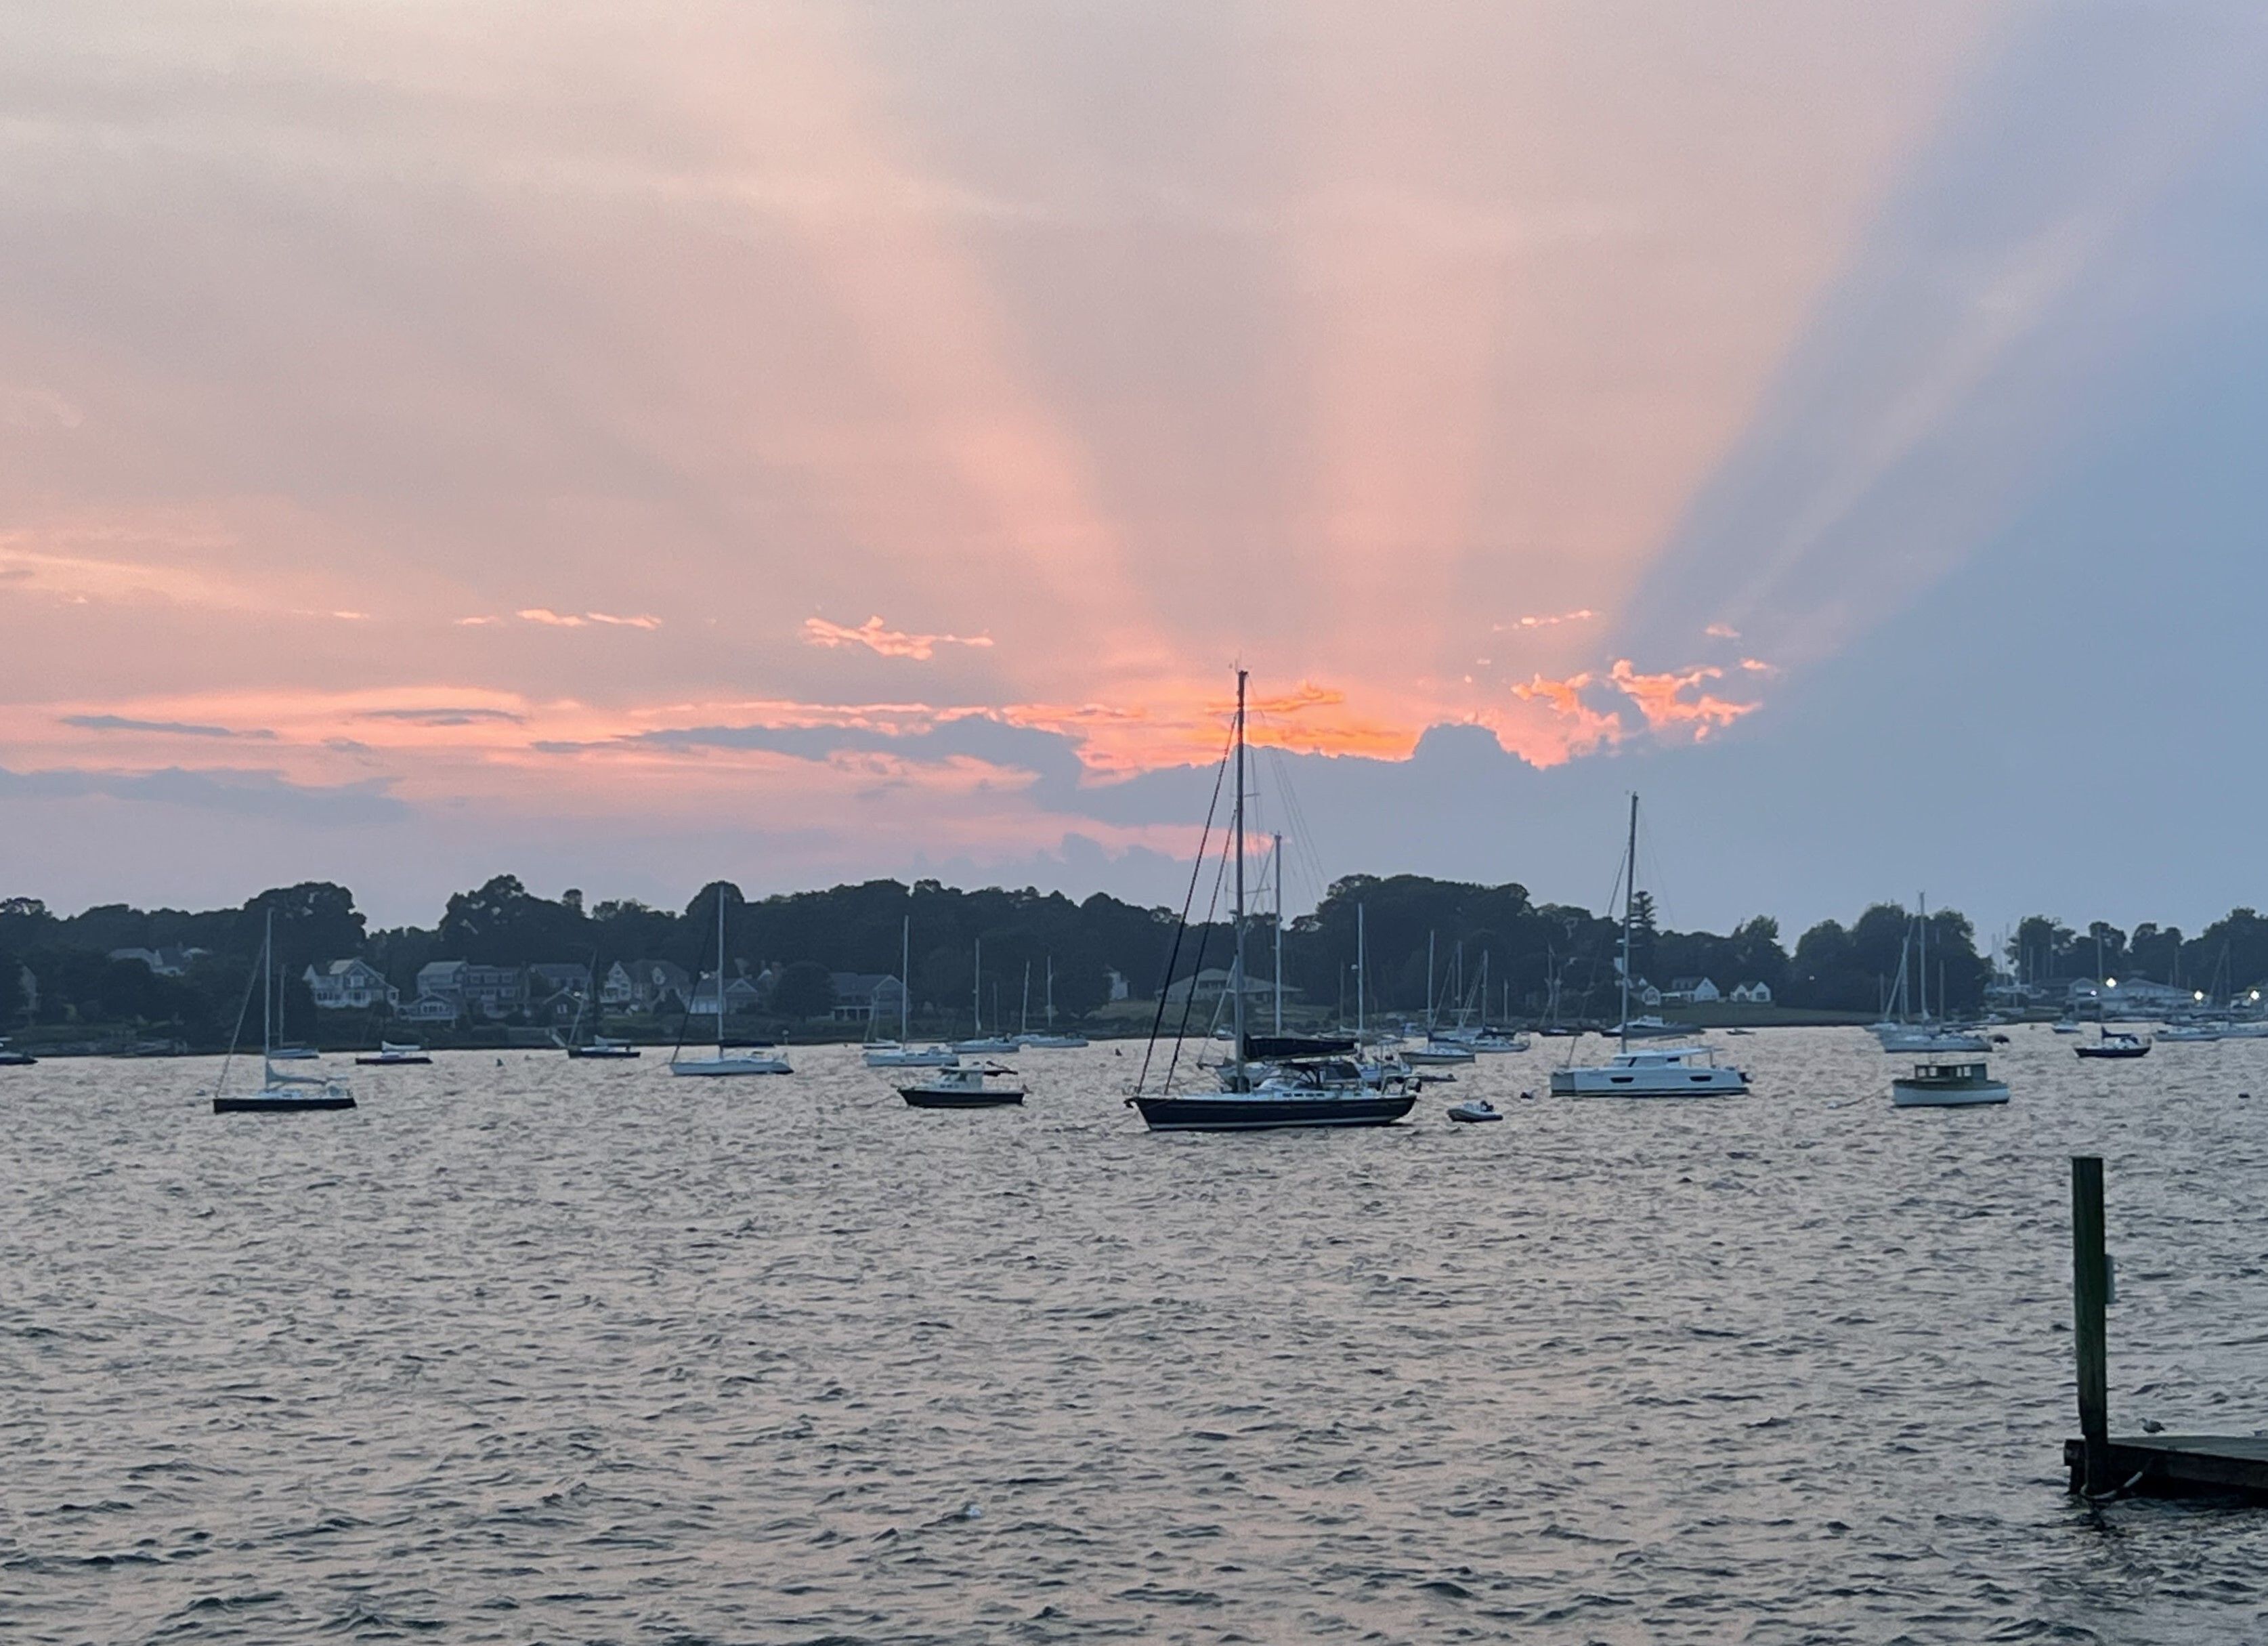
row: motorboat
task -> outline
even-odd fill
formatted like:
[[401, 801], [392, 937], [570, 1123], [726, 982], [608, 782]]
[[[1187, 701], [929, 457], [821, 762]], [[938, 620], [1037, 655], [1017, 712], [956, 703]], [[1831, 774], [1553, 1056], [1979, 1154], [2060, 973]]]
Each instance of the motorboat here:
[[714, 1056], [695, 1059], [683, 1058], [681, 1045], [674, 1052], [666, 1068], [673, 1076], [696, 1077], [724, 1077], [792, 1074], [793, 1070], [788, 1060], [768, 1046], [737, 1049], [729, 1056], [725, 1038], [725, 901], [721, 881], [715, 888], [717, 905], [717, 1036]]
[[1448, 1107], [1447, 1112], [1450, 1121], [1470, 1124], [1494, 1122], [1504, 1119], [1504, 1115], [1485, 1099], [1468, 1099]]
[[2006, 1082], [1990, 1077], [1986, 1064], [1980, 1062], [1924, 1062], [1916, 1064], [1911, 1075], [1892, 1081], [1892, 1101], [1895, 1107], [1958, 1107], [2006, 1104], [2011, 1094]]
[[375, 1053], [359, 1054], [355, 1060], [359, 1066], [383, 1067], [414, 1065], [430, 1065], [433, 1059], [419, 1044], [390, 1043], [381, 1040], [379, 1050]]
[[1735, 1067], [1717, 1064], [1705, 1046], [1649, 1046], [1621, 1050], [1602, 1066], [1566, 1067], [1551, 1071], [1550, 1088], [1554, 1096], [1600, 1096], [1668, 1098], [1745, 1094], [1749, 1089], [1747, 1074]]
[[1020, 1049], [1080, 1049], [1092, 1044], [1087, 1037], [1079, 1035], [1042, 1032], [1020, 1036], [1015, 1038]]
[[[1302, 1045], [1277, 1039], [1274, 1044], [1247, 1035], [1247, 911], [1245, 875], [1248, 673], [1239, 668], [1232, 749], [1234, 774], [1234, 808], [1226, 845], [1226, 862], [1234, 865], [1233, 915], [1233, 952], [1228, 992], [1233, 1006], [1233, 1059], [1217, 1071], [1217, 1089], [1175, 1093], [1171, 1088], [1173, 1060], [1167, 1060], [1164, 1083], [1154, 1092], [1138, 1089], [1125, 1100], [1153, 1131], [1258, 1131], [1297, 1128], [1379, 1126], [1397, 1123], [1415, 1106], [1419, 1079], [1371, 1084], [1357, 1059], [1363, 1001], [1359, 971], [1356, 1037]], [[1358, 956], [1361, 955], [1361, 910], [1358, 904]], [[1185, 932], [1189, 911], [1181, 917]]]
[[2074, 1047], [2077, 1056], [2085, 1059], [2135, 1059], [2146, 1055], [2151, 1048], [2151, 1041], [2128, 1032], [2105, 1029], [2101, 1031], [2096, 1041]]
[[1682, 1025], [1670, 1024], [1657, 1015], [1646, 1015], [1634, 1019], [1629, 1019], [1620, 1025], [1618, 1031], [1619, 1037], [1626, 1039], [1677, 1037], [1691, 1032]]
[[960, 1056], [997, 1056], [1012, 1054], [1021, 1049], [1012, 1037], [995, 1035], [980, 1037], [953, 1042], [949, 1050]]
[[354, 1109], [357, 1103], [348, 1089], [327, 1076], [281, 1072], [275, 1066], [278, 1055], [273, 1045], [273, 1029], [280, 988], [274, 968], [273, 909], [269, 910], [257, 978], [262, 991], [262, 1085], [255, 1091], [231, 1094], [226, 1090], [228, 1069], [236, 1050], [232, 1041], [210, 1100], [213, 1113], [285, 1113]]
[[2171, 1024], [2160, 1029], [2154, 1037], [2157, 1042], [2216, 1042], [2225, 1037], [2223, 1027], [2217, 1024], [2205, 1023], [2202, 1024]]
[[29, 1067], [36, 1064], [38, 1060], [33, 1055], [11, 1045], [4, 1039], [0, 1039], [0, 1067]]
[[995, 1083], [1015, 1076], [1016, 1071], [996, 1064], [961, 1066], [937, 1071], [927, 1079], [897, 1089], [908, 1105], [921, 1108], [968, 1108], [1021, 1105], [1027, 1094], [1023, 1086]]
[[2057, 1021], [2051, 1024], [2051, 1032], [2059, 1035], [2079, 1035], [2082, 1030], [2083, 1025], [2078, 1021], [2066, 1018]]

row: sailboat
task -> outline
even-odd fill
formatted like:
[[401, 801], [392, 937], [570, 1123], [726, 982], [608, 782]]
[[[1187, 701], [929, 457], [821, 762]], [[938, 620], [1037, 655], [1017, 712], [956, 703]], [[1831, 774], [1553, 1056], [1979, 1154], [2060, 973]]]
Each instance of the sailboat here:
[[[1902, 942], [1900, 967], [1896, 993], [1901, 1012], [1898, 1022], [1881, 1021], [1870, 1028], [1886, 1054], [1941, 1054], [1962, 1052], [1984, 1052], [1990, 1049], [1984, 1036], [1934, 1022], [1930, 1016], [1927, 968], [1928, 927], [1926, 897], [1918, 897], [1917, 911], [1906, 941]], [[1904, 1020], [1909, 944], [1915, 949], [1915, 975], [1918, 979], [1918, 1022], [1908, 1024]]]
[[954, 1068], [959, 1062], [958, 1055], [949, 1047], [941, 1044], [918, 1047], [909, 1044], [910, 976], [909, 915], [902, 924], [902, 964], [900, 984], [900, 1034], [896, 1040], [870, 1041], [864, 1049], [864, 1063], [871, 1067]]
[[228, 1067], [235, 1053], [234, 1036], [210, 1104], [214, 1113], [281, 1113], [356, 1108], [356, 1100], [345, 1087], [325, 1076], [284, 1073], [276, 1070], [274, 1036], [276, 996], [280, 991], [273, 968], [273, 909], [269, 910], [258, 972], [262, 998], [262, 1085], [257, 1091], [232, 1096], [225, 1092]]
[[599, 1001], [595, 974], [595, 950], [586, 970], [586, 987], [578, 1000], [576, 1015], [563, 1040], [554, 1030], [554, 1040], [572, 1059], [615, 1060], [637, 1059], [642, 1054], [639, 1047], [629, 1041], [609, 1038], [594, 1031], [585, 1039], [581, 1030], [586, 1011], [596, 1015]]
[[1629, 1044], [1637, 1027], [1631, 1019], [1638, 796], [1631, 794], [1625, 881], [1625, 910], [1621, 946], [1621, 1007], [1618, 1052], [1603, 1066], [1570, 1066], [1551, 1072], [1549, 1088], [1555, 1096], [1609, 1096], [1628, 1097], [1681, 1097], [1742, 1094], [1749, 1089], [1746, 1075], [1741, 1070], [1716, 1064], [1702, 1046], [1651, 1046], [1633, 1051]]
[[1054, 1030], [1055, 1010], [1052, 985], [1052, 957], [1050, 954], [1045, 960], [1045, 985], [1044, 1033], [1020, 1033], [1017, 1038], [1019, 1044], [1025, 1049], [1075, 1049], [1086, 1047], [1091, 1044], [1086, 1037], [1073, 1033], [1058, 1033]]
[[[1246, 1025], [1246, 886], [1245, 875], [1247, 670], [1238, 669], [1233, 749], [1235, 781], [1232, 845], [1234, 864], [1233, 1000], [1233, 1058], [1219, 1071], [1219, 1089], [1172, 1093], [1170, 1067], [1163, 1089], [1153, 1095], [1138, 1091], [1128, 1100], [1152, 1130], [1245, 1131], [1323, 1126], [1367, 1126], [1395, 1124], [1407, 1115], [1418, 1099], [1415, 1089], [1370, 1084], [1351, 1056], [1356, 1041], [1256, 1042]], [[1255, 1061], [1256, 1052], [1267, 1055], [1268, 1061]]]
[[958, 1055], [1000, 1055], [1011, 1053], [1020, 1049], [1013, 1038], [996, 1034], [988, 1037], [982, 1029], [982, 936], [975, 940], [975, 957], [972, 985], [973, 1033], [971, 1037], [952, 1043], [952, 1050]]
[[717, 1036], [715, 1054], [712, 1058], [691, 1059], [681, 1057], [682, 1043], [667, 1065], [670, 1074], [678, 1076], [786, 1075], [794, 1072], [785, 1058], [760, 1051], [728, 1056], [725, 1044], [726, 996], [725, 919], [724, 889], [721, 881], [717, 887]]

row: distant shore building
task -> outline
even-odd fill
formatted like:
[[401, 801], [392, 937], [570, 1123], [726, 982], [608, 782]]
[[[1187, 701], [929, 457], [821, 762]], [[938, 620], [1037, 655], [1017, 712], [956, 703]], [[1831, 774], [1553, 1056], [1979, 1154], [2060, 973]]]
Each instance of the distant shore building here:
[[309, 965], [303, 974], [317, 1008], [326, 1010], [368, 1010], [382, 1007], [391, 1011], [399, 1006], [400, 993], [376, 968], [357, 958], [335, 960], [321, 967]]
[[1716, 1003], [1722, 999], [1721, 993], [1712, 980], [1705, 977], [1675, 978], [1669, 990], [1661, 993], [1660, 1003], [1684, 1005]]
[[834, 1022], [866, 1023], [878, 1016], [889, 1022], [897, 1020], [905, 986], [893, 975], [837, 971], [830, 974], [836, 999], [831, 1015]]
[[168, 947], [155, 948], [127, 947], [108, 950], [107, 959], [115, 962], [136, 962], [143, 964], [156, 977], [178, 978], [185, 976], [194, 961], [210, 953], [202, 948]]
[[1738, 983], [1731, 992], [1728, 998], [1734, 1003], [1749, 1005], [1768, 1005], [1773, 1002], [1773, 995], [1770, 985], [1761, 981]]

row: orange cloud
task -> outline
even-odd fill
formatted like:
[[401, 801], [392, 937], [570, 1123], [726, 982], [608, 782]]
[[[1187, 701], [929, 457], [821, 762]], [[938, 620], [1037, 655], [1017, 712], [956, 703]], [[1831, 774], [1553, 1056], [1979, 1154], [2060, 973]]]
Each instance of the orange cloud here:
[[928, 661], [940, 645], [988, 649], [995, 644], [989, 636], [963, 637], [951, 634], [917, 633], [890, 630], [878, 614], [856, 627], [847, 627], [814, 616], [806, 620], [802, 629], [807, 644], [830, 648], [860, 645], [882, 656]]
[[1491, 625], [1494, 632], [1504, 632], [1557, 626], [1566, 624], [1594, 619], [1598, 614], [1587, 607], [1566, 612], [1545, 616], [1522, 616], [1510, 624], [1501, 624]]
[[[563, 614], [541, 608], [519, 609], [515, 615], [525, 621], [543, 625], [579, 629], [592, 624], [650, 630], [659, 629], [663, 624], [660, 618], [651, 615], [621, 616], [594, 610], [578, 614]], [[460, 624], [481, 620], [460, 620]]]
[[1636, 705], [1650, 728], [1658, 731], [1674, 726], [1691, 726], [1696, 741], [1705, 740], [1712, 730], [1729, 724], [1762, 705], [1755, 703], [1736, 704], [1706, 692], [1689, 700], [1683, 694], [1722, 675], [1722, 670], [1705, 666], [1679, 673], [1638, 674], [1627, 658], [1616, 661], [1609, 673], [1610, 682]]

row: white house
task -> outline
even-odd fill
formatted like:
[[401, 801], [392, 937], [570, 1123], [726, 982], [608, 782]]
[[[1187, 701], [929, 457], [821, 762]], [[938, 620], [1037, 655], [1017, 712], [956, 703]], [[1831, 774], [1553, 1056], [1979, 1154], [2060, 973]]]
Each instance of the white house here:
[[1735, 985], [1729, 996], [1733, 1002], [1742, 1004], [1765, 1005], [1771, 1003], [1773, 997], [1770, 985], [1761, 981], [1750, 981]]
[[895, 976], [838, 971], [830, 974], [835, 995], [833, 1021], [865, 1022], [877, 1016], [892, 1022], [899, 1016], [903, 987]]
[[1721, 993], [1712, 979], [1705, 977], [1675, 978], [1670, 989], [1662, 995], [1666, 1001], [1680, 1004], [1703, 1004], [1717, 1002], [1722, 999]]
[[199, 948], [166, 947], [157, 949], [129, 947], [108, 951], [107, 958], [113, 961], [129, 961], [141, 963], [155, 976], [171, 978], [185, 977], [190, 963], [210, 952]]
[[396, 1015], [405, 1021], [443, 1023], [454, 1022], [459, 1014], [458, 1003], [447, 997], [423, 993], [408, 1006], [398, 1008]]
[[399, 1005], [399, 991], [388, 984], [384, 975], [361, 959], [335, 960], [322, 967], [308, 966], [303, 974], [317, 1008], [328, 1010], [367, 1010], [381, 1005], [391, 1010]]
[[622, 962], [617, 961], [611, 965], [600, 988], [600, 1000], [602, 1006], [615, 1011], [629, 1010], [637, 999], [637, 985], [630, 971]]

